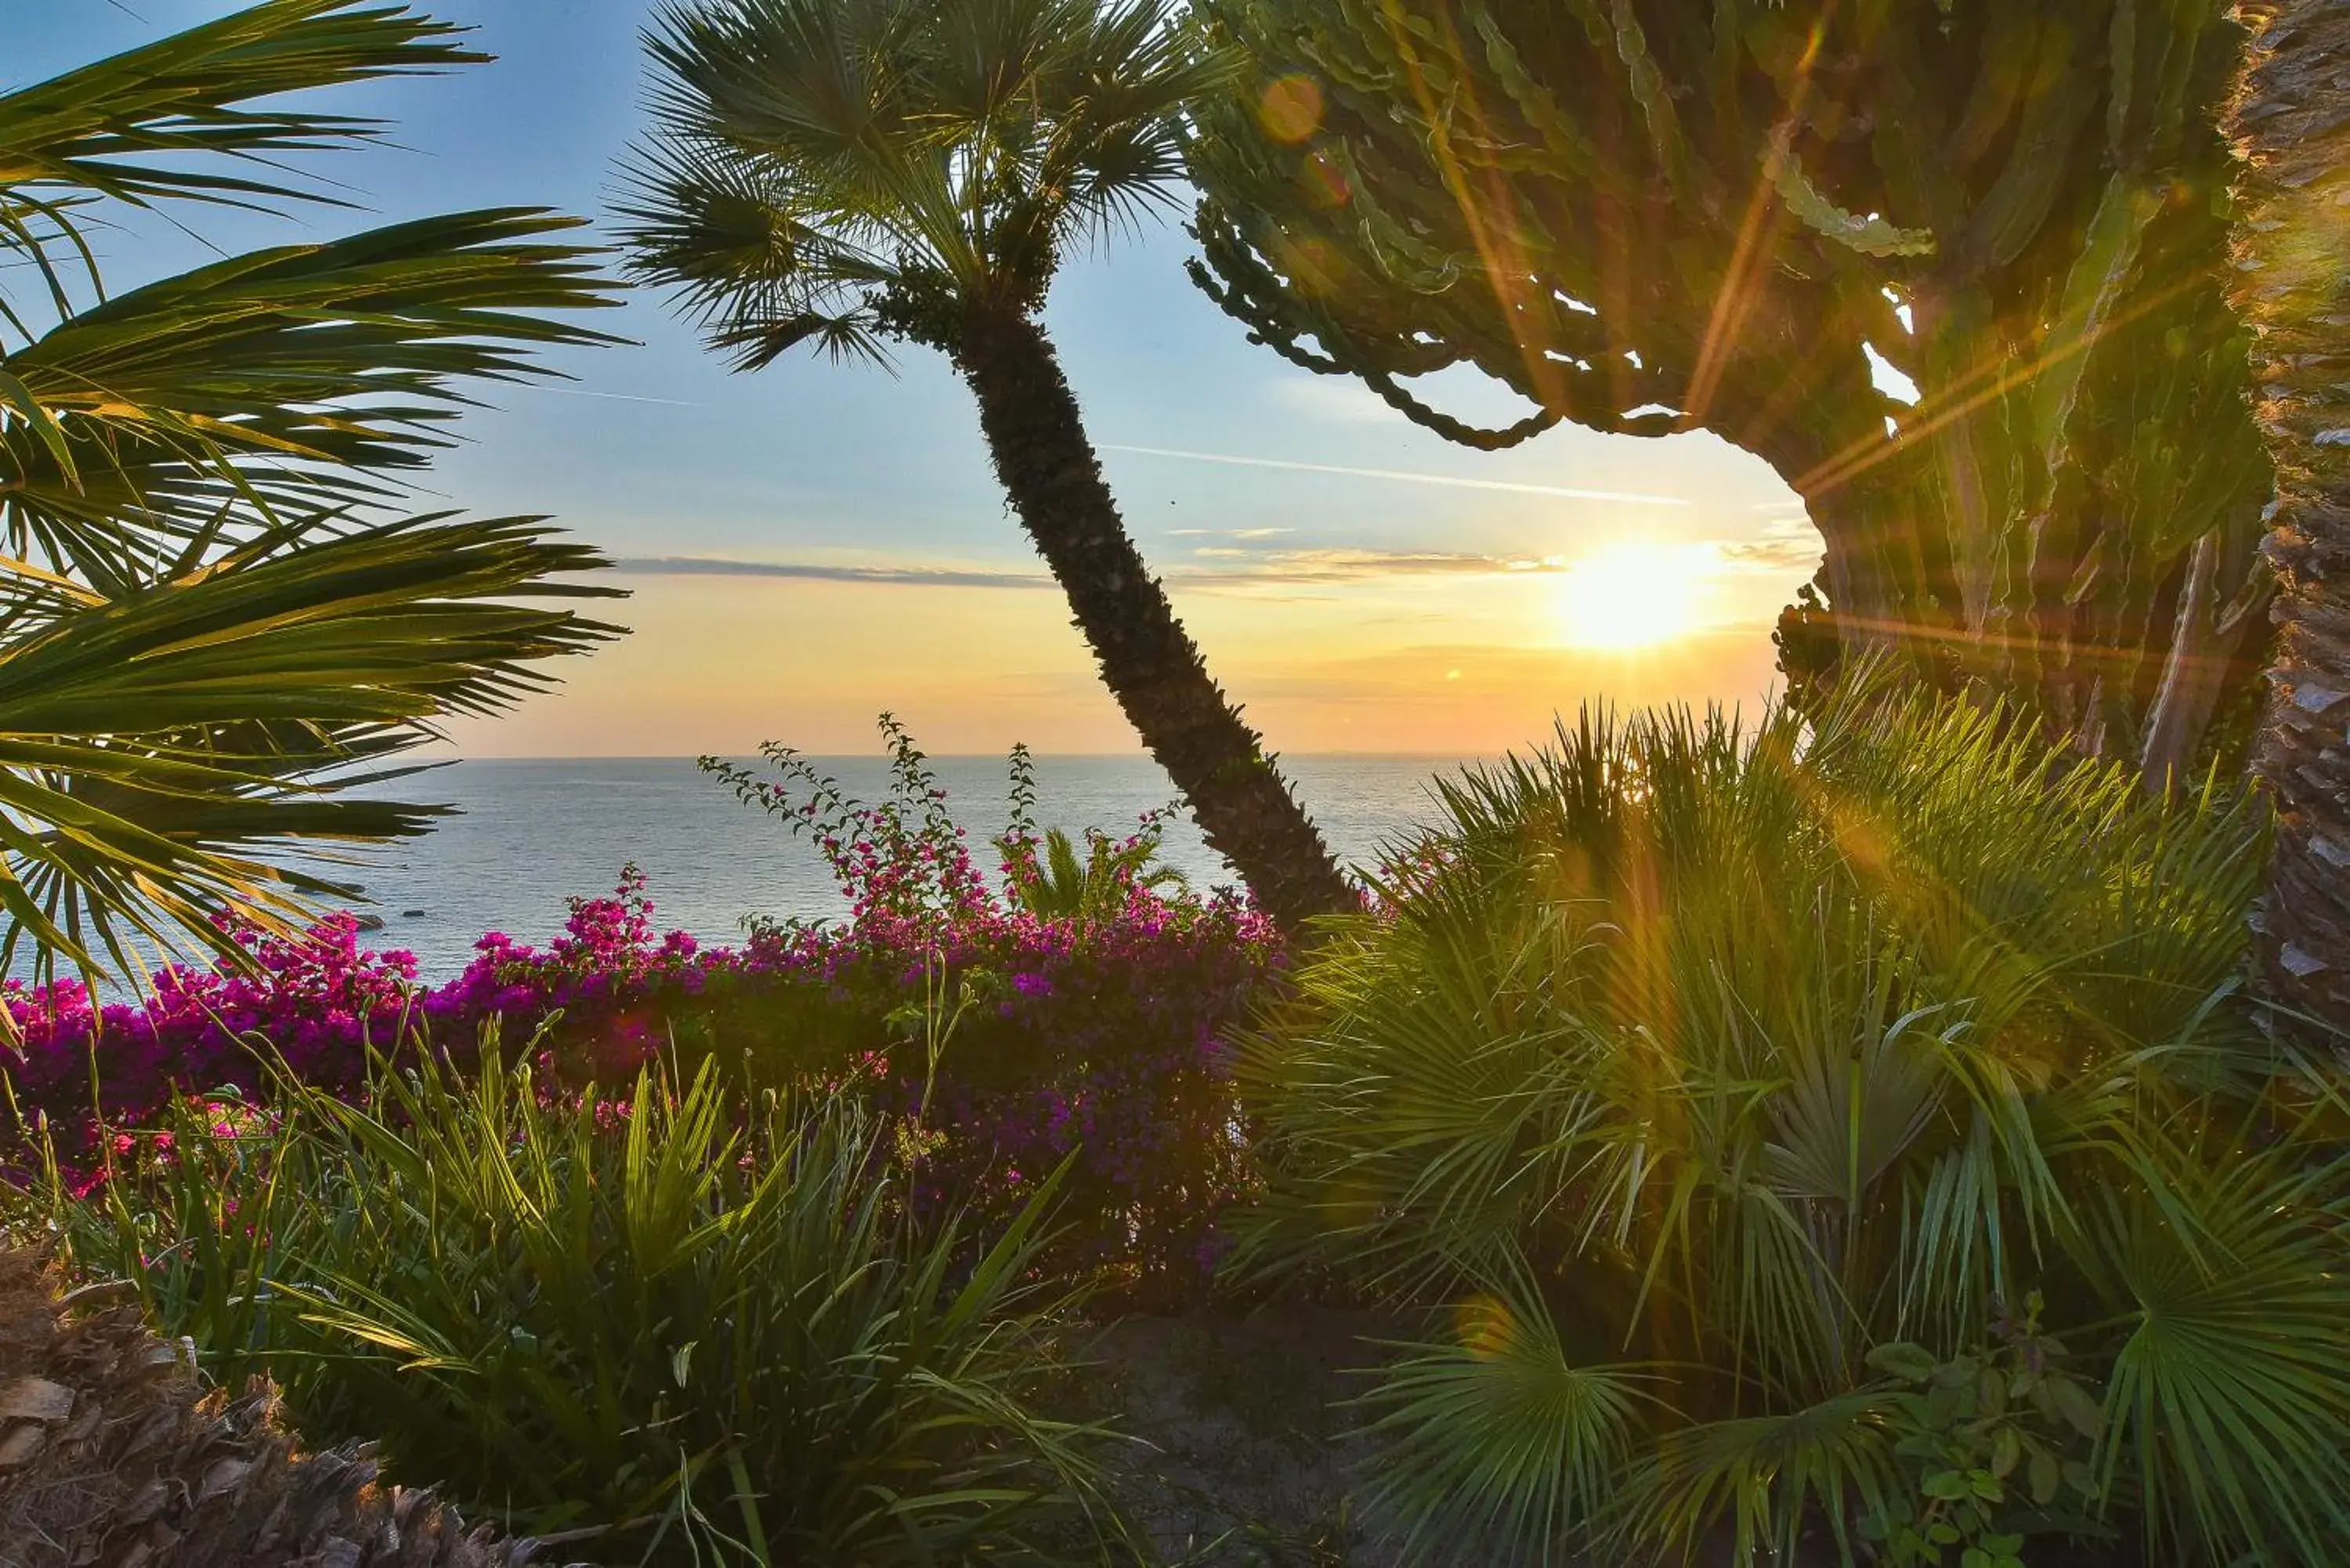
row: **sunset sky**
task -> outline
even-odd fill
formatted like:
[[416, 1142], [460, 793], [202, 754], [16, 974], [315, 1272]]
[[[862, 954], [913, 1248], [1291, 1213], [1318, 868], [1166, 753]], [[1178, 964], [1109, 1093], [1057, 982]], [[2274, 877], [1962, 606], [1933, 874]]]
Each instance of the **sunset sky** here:
[[[1585, 698], [1756, 700], [1771, 682], [1770, 620], [1817, 564], [1817, 542], [1793, 496], [1762, 463], [1708, 436], [1646, 441], [1561, 429], [1509, 453], [1474, 453], [1416, 429], [1353, 382], [1315, 378], [1253, 346], [1181, 274], [1188, 241], [1175, 218], [1065, 270], [1047, 316], [1129, 524], [1216, 673], [1278, 750], [1487, 753], [1533, 739]], [[800, 358], [753, 377], [729, 376], [650, 294], [598, 322], [639, 344], [562, 358], [572, 382], [495, 390], [433, 477], [425, 505], [550, 514], [623, 562], [629, 639], [567, 668], [562, 690], [454, 736], [465, 754], [671, 754], [743, 751], [769, 737], [819, 753], [869, 750], [876, 711], [894, 709], [932, 752], [1124, 752], [1135, 744], [993, 480], [968, 395], [936, 356], [910, 348], [890, 373]], [[225, 249], [291, 241], [461, 205], [546, 204], [600, 218], [613, 194], [612, 164], [639, 127], [637, 35], [650, 0], [432, 0], [434, 13], [474, 23], [497, 65], [344, 93], [335, 108], [396, 118], [398, 145], [319, 163], [367, 213], [311, 212], [290, 223], [197, 214], [193, 227]], [[227, 0], [0, 0], [11, 87], [233, 8]], [[125, 229], [106, 261], [116, 288], [203, 259], [197, 244], [158, 223]], [[1508, 397], [1472, 378], [1442, 387], [1445, 406], [1470, 417], [1516, 417]]]

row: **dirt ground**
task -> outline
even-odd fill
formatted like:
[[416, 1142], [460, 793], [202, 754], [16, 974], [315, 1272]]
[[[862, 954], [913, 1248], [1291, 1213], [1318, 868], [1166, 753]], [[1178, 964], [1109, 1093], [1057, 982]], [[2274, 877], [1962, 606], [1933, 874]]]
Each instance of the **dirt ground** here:
[[1075, 1379], [1078, 1402], [1138, 1440], [1121, 1446], [1114, 1461], [1118, 1500], [1150, 1535], [1162, 1562], [1186, 1568], [1391, 1568], [1350, 1501], [1362, 1441], [1350, 1435], [1357, 1417], [1345, 1403], [1361, 1393], [1366, 1380], [1354, 1373], [1378, 1355], [1375, 1341], [1409, 1337], [1404, 1324], [1367, 1312], [1285, 1305], [1246, 1314], [1201, 1314], [1123, 1320], [1097, 1330], [1081, 1353], [1088, 1365]]

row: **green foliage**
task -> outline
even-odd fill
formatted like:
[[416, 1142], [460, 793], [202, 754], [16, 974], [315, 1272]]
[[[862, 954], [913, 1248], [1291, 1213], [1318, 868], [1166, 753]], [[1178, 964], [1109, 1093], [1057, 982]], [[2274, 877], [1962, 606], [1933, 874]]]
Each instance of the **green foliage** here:
[[525, 208], [453, 214], [232, 257], [109, 298], [88, 235], [123, 209], [333, 201], [286, 173], [286, 156], [377, 140], [377, 122], [288, 107], [280, 95], [467, 64], [452, 28], [402, 6], [347, 0], [271, 0], [0, 98], [0, 898], [6, 929], [0, 962], [29, 940], [43, 963], [133, 971], [132, 939], [158, 950], [190, 940], [234, 962], [240, 952], [208, 919], [224, 903], [276, 924], [331, 884], [272, 865], [268, 851], [417, 834], [432, 808], [342, 796], [452, 714], [493, 711], [546, 681], [540, 660], [591, 647], [614, 630], [546, 601], [611, 593], [556, 579], [602, 561], [529, 517], [478, 522], [395, 514], [400, 480], [448, 442], [437, 431], [467, 401], [460, 383], [533, 375], [532, 349], [607, 340], [544, 313], [609, 305], [582, 248], [548, 240], [571, 222]]
[[[1453, 1339], [1407, 1346], [1363, 1402], [1380, 1458], [1365, 1499], [1375, 1510], [1405, 1521], [1401, 1551], [1415, 1560], [1447, 1543], [1456, 1552], [1463, 1542], [1528, 1552], [1532, 1562], [1555, 1562], [1581, 1519], [1603, 1508], [1645, 1416], [1655, 1377], [1643, 1367], [1573, 1365], [1539, 1296], [1523, 1278], [1466, 1301], [1456, 1313]], [[1458, 1441], [1464, 1428], [1481, 1433], [1477, 1442]]]
[[[2154, 777], [2189, 771], [2218, 703], [2264, 657], [2266, 572], [2254, 553], [2272, 479], [2248, 411], [2244, 337], [2224, 300], [2230, 156], [2214, 123], [2240, 42], [2226, 8], [2205, 0], [1201, 0], [1211, 37], [1250, 61], [1247, 78], [1201, 110], [1190, 163], [1201, 190], [1196, 279], [1259, 340], [1312, 371], [1357, 377], [1402, 413], [1457, 441], [1505, 446], [1565, 421], [1638, 436], [1707, 429], [1765, 459], [1804, 500], [1826, 545], [1820, 585], [1846, 648], [1894, 646], [2034, 704], [2096, 752], [2134, 757]], [[1431, 375], [1467, 366], [1525, 398], [1529, 413], [1505, 429], [1477, 429], [1431, 406]], [[1915, 384], [1917, 402], [1880, 386], [1875, 358]]]
[[2021, 1323], [1995, 1324], [1999, 1344], [1939, 1363], [1921, 1345], [1896, 1342], [1873, 1348], [1868, 1365], [1905, 1386], [1885, 1407], [1885, 1424], [1895, 1438], [1894, 1455], [1909, 1484], [1881, 1512], [1861, 1521], [1861, 1534], [1877, 1542], [1894, 1568], [1918, 1568], [1955, 1561], [1960, 1568], [2019, 1568], [2026, 1537], [2055, 1529], [2091, 1534], [2099, 1491], [2087, 1449], [2104, 1435], [2104, 1410], [2094, 1391], [2064, 1369], [2065, 1346], [2038, 1330], [2036, 1295]]
[[1181, 890], [1189, 885], [1180, 871], [1159, 859], [1166, 823], [1176, 808], [1170, 806], [1147, 814], [1135, 833], [1117, 840], [1097, 826], [1085, 829], [1085, 855], [1080, 858], [1075, 839], [1064, 828], [1048, 828], [1039, 841], [1034, 823], [1035, 787], [1033, 757], [1024, 744], [1015, 744], [1009, 760], [1011, 823], [995, 843], [1004, 867], [1007, 892], [1022, 911], [1042, 920], [1072, 919], [1087, 925], [1117, 919], [1138, 892], [1155, 895]]
[[584, 1539], [600, 1561], [917, 1563], [1056, 1561], [1056, 1542], [1113, 1538], [1096, 1490], [1092, 1433], [1042, 1419], [1025, 1403], [1055, 1365], [1051, 1333], [1068, 1303], [1035, 1272], [1053, 1181], [997, 1236], [910, 1220], [897, 1130], [844, 1104], [742, 1106], [705, 1070], [690, 1085], [640, 1076], [629, 1100], [550, 1096], [527, 1069], [504, 1064], [492, 1043], [477, 1076], [460, 1081], [428, 1059], [361, 1106], [284, 1081], [266, 1117], [227, 1102], [182, 1101], [161, 1136], [122, 1155], [115, 1179], [84, 1200], [48, 1182], [20, 1200], [20, 1219], [48, 1224], [78, 1269], [133, 1280], [164, 1333], [193, 1336], [206, 1371], [232, 1386], [255, 1371], [276, 1376], [310, 1432], [379, 1438], [396, 1474], [432, 1478], [522, 1531], [606, 1528]]
[[1161, 0], [977, 0], [944, 6], [899, 0], [696, 0], [663, 5], [648, 41], [655, 67], [654, 138], [636, 157], [625, 234], [639, 276], [670, 288], [740, 369], [759, 369], [804, 342], [837, 356], [882, 357], [881, 338], [894, 335], [951, 351], [969, 308], [1036, 309], [1064, 254], [1170, 200], [1183, 175], [1174, 119], [1183, 106], [1223, 79], [1224, 63], [1195, 55]]
[[[2215, 783], [2169, 804], [2147, 798], [2123, 768], [2070, 759], [2006, 711], [1893, 696], [1865, 676], [1810, 721], [1773, 710], [1751, 729], [1678, 711], [1563, 727], [1554, 748], [1443, 785], [1449, 825], [1393, 872], [1388, 918], [1347, 924], [1296, 972], [1297, 995], [1243, 1044], [1235, 1072], [1262, 1134], [1266, 1197], [1243, 1238], [1243, 1263], [1262, 1274], [1329, 1274], [1399, 1302], [1472, 1299], [1451, 1341], [1399, 1363], [1371, 1401], [1388, 1452], [1380, 1489], [1427, 1542], [1473, 1529], [1522, 1550], [1551, 1542], [1690, 1551], [1719, 1528], [1748, 1560], [1813, 1539], [1854, 1561], [1864, 1535], [2000, 1553], [2013, 1534], [2143, 1530], [2162, 1559], [2321, 1563], [2350, 1521], [2350, 1464], [2329, 1434], [2350, 1411], [2350, 1325], [2338, 1066], [2281, 1053], [2234, 1000], [2265, 836], [2257, 804]], [[2006, 1376], [2006, 1393], [1953, 1399], [1936, 1380], [1966, 1366]], [[2056, 1460], [2064, 1496], [2011, 1495], [2007, 1476]]]
[[1012, 894], [1023, 910], [1041, 919], [1074, 919], [1084, 922], [1113, 917], [1136, 888], [1166, 889], [1183, 885], [1181, 872], [1157, 860], [1157, 835], [1131, 842], [1114, 840], [1099, 829], [1087, 830], [1085, 857], [1080, 859], [1075, 841], [1065, 829], [1048, 828], [1041, 844], [1004, 845]]

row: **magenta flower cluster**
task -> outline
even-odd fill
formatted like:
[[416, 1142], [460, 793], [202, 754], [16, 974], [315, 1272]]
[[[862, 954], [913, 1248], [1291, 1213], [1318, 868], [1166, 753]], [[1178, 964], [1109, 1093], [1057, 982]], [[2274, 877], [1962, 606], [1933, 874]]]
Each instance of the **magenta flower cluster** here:
[[941, 810], [835, 803], [812, 812], [776, 785], [755, 803], [811, 826], [853, 902], [845, 921], [764, 926], [738, 947], [702, 947], [685, 932], [659, 932], [642, 877], [631, 867], [612, 897], [575, 900], [564, 931], [543, 948], [487, 933], [465, 971], [444, 985], [420, 985], [411, 954], [364, 950], [354, 916], [330, 916], [299, 940], [248, 939], [248, 970], [166, 970], [144, 1001], [97, 1006], [75, 981], [0, 992], [16, 1029], [0, 1057], [20, 1125], [100, 1164], [109, 1140], [158, 1116], [174, 1096], [226, 1090], [265, 1105], [276, 1056], [304, 1082], [348, 1096], [365, 1093], [372, 1059], [428, 1047], [463, 1058], [494, 1023], [510, 1052], [526, 1043], [560, 1078], [617, 1085], [650, 1061], [688, 1072], [712, 1058], [747, 1088], [800, 1093], [847, 1086], [910, 1120], [921, 1143], [920, 1183], [931, 1201], [991, 1210], [1014, 1204], [1066, 1162], [1063, 1215], [1079, 1262], [1146, 1293], [1186, 1290], [1216, 1251], [1216, 1217], [1246, 1177], [1220, 1041], [1284, 960], [1270, 922], [1237, 898], [1154, 886], [1125, 860], [1079, 914], [1037, 908], [1034, 840], [1020, 828], [1001, 843], [1001, 875], [983, 874]]

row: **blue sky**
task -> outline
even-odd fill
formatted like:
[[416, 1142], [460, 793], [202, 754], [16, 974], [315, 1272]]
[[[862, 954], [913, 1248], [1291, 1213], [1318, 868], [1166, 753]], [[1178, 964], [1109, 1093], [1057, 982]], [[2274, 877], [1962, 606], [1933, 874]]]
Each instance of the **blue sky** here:
[[[1066, 269], [1046, 315], [1129, 523], [1218, 673], [1281, 749], [1483, 753], [1532, 738], [1584, 697], [1753, 699], [1769, 679], [1768, 618], [1816, 559], [1798, 506], [1764, 464], [1708, 436], [1645, 441], [1564, 429], [1498, 455], [1456, 449], [1405, 422], [1353, 383], [1311, 377], [1255, 347], [1182, 275], [1190, 242], [1172, 219]], [[909, 349], [891, 374], [799, 358], [750, 378], [728, 375], [653, 296], [600, 320], [638, 345], [563, 357], [564, 389], [498, 389], [431, 479], [435, 502], [487, 513], [547, 512], [620, 559], [731, 562], [735, 569], [629, 573], [631, 639], [568, 668], [566, 690], [454, 738], [468, 753], [663, 754], [741, 749], [772, 735], [814, 750], [864, 749], [877, 709], [898, 710], [934, 750], [1123, 751], [1132, 746], [1054, 591], [1024, 582], [1038, 567], [993, 483], [967, 393], [934, 355]], [[290, 242], [432, 211], [500, 204], [549, 205], [600, 220], [613, 194], [612, 166], [639, 127], [638, 36], [650, 0], [427, 0], [432, 14], [472, 24], [497, 63], [436, 78], [375, 84], [342, 94], [335, 107], [397, 120], [396, 144], [320, 162], [366, 212], [307, 211], [290, 222], [210, 214], [193, 224], [222, 248]], [[212, 0], [0, 0], [0, 82], [16, 86], [235, 7]], [[116, 287], [201, 260], [195, 242], [148, 219], [117, 234], [107, 264]], [[1471, 379], [1445, 383], [1450, 406], [1470, 415], [1514, 413], [1499, 391]], [[1676, 599], [1648, 604], [1653, 579], [1677, 576]], [[1619, 493], [1646, 502], [1579, 499], [1560, 490]]]

